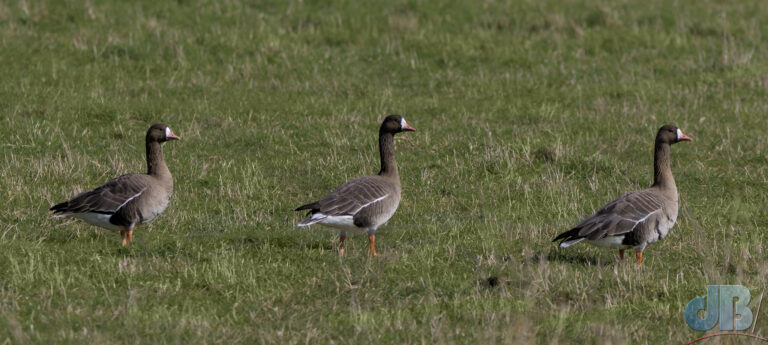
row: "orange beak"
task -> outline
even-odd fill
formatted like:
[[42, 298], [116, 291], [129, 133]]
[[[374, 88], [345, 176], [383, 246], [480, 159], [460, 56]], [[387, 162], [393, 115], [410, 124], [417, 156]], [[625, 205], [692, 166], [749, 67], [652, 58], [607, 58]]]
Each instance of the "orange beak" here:
[[416, 129], [412, 127], [411, 126], [406, 124], [406, 126], [402, 128], [402, 131], [416, 131]]
[[694, 140], [690, 137], [689, 137], [681, 132], [680, 131], [681, 135], [681, 137], [680, 135], [679, 141], [691, 141]]
[[171, 133], [168, 137], [167, 135], [167, 140], [181, 140], [181, 138], [173, 133], [172, 131]]

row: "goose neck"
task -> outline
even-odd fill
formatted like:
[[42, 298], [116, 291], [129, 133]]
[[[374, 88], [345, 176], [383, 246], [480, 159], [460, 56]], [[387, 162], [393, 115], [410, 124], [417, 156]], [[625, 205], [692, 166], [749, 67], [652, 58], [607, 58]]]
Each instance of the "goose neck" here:
[[657, 142], [655, 146], [654, 161], [654, 186], [664, 189], [676, 189], [675, 181], [670, 166], [670, 144], [662, 142]]
[[394, 137], [393, 133], [380, 131], [379, 136], [379, 147], [381, 163], [381, 168], [379, 175], [391, 177], [399, 177], [397, 164], [395, 159], [394, 150]]
[[160, 143], [156, 141], [150, 141], [148, 140], [146, 144], [147, 173], [149, 175], [161, 177], [170, 177], [170, 172], [168, 168], [164, 159], [163, 154], [162, 148]]

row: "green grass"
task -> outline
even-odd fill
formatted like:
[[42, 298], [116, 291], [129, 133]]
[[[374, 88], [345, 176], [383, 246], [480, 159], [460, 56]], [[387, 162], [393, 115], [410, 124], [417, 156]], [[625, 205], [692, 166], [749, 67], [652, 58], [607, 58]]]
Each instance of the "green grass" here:
[[[757, 333], [768, 337], [768, 303], [756, 309], [768, 291], [768, 192], [768, 51], [765, 1], [484, 1], [393, 1], [374, 4], [360, 1], [89, 1], [0, 1], [0, 270], [0, 343], [435, 343], [650, 344], [683, 343], [702, 335], [686, 326], [682, 313], [688, 300], [706, 293], [706, 284], [743, 284], [752, 291]], [[645, 250], [645, 265], [617, 261], [617, 253], [582, 245], [559, 251], [549, 240], [613, 198], [651, 183], [653, 135], [665, 123], [676, 124], [696, 140], [672, 147], [673, 169], [681, 197], [681, 216], [668, 237]], [[378, 171], [376, 129], [387, 113], [400, 113], [419, 131], [396, 137], [397, 154], [404, 190], [399, 212], [377, 233], [380, 258], [368, 258], [365, 236], [350, 236], [346, 258], [336, 256], [336, 233], [316, 226], [305, 232], [294, 227], [303, 216], [291, 209], [318, 198], [349, 178]], [[133, 247], [119, 248], [119, 236], [76, 221], [50, 219], [48, 207], [120, 174], [145, 170], [143, 137], [150, 123], [163, 121], [183, 138], [164, 147], [176, 184], [170, 208], [150, 225], [137, 229]], [[491, 276], [500, 278], [498, 287], [482, 283]]]

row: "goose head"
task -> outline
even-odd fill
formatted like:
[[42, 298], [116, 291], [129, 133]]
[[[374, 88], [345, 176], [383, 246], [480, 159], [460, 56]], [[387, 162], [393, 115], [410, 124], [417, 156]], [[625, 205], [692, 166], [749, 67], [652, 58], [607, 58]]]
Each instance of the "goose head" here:
[[680, 128], [672, 125], [663, 125], [659, 130], [656, 137], [656, 141], [659, 142], [669, 144], [674, 144], [683, 141], [692, 141], [692, 139], [684, 134], [683, 133]]
[[147, 133], [147, 140], [162, 143], [171, 140], [180, 140], [180, 137], [174, 134], [170, 127], [164, 124], [159, 123], [151, 126]]
[[396, 134], [402, 132], [415, 131], [415, 129], [407, 124], [406, 120], [402, 116], [398, 115], [388, 115], [384, 120], [379, 131], [382, 132]]

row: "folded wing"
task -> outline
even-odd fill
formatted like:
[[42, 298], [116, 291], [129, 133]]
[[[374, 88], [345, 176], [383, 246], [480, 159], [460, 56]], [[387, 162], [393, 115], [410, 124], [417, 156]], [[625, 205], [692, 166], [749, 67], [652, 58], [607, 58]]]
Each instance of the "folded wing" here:
[[49, 209], [54, 212], [54, 217], [60, 217], [74, 214], [83, 213], [114, 214], [140, 196], [148, 187], [148, 182], [145, 177], [137, 174], [121, 175], [92, 190], [84, 192], [67, 201], [53, 206]]
[[661, 212], [663, 208], [663, 201], [659, 195], [646, 190], [642, 190], [626, 194], [608, 204], [581, 222], [573, 228], [557, 236], [553, 241], [562, 240], [561, 246], [566, 247], [584, 240], [595, 241], [610, 236], [617, 236], [631, 232], [652, 215]]
[[391, 193], [388, 189], [389, 187], [385, 181], [378, 176], [367, 176], [351, 180], [337, 188], [332, 192], [316, 202], [299, 207], [297, 210], [309, 209], [312, 216], [306, 219], [299, 224], [301, 226], [311, 225], [328, 217], [351, 216], [353, 217], [365, 208], [375, 204], [389, 197]]

